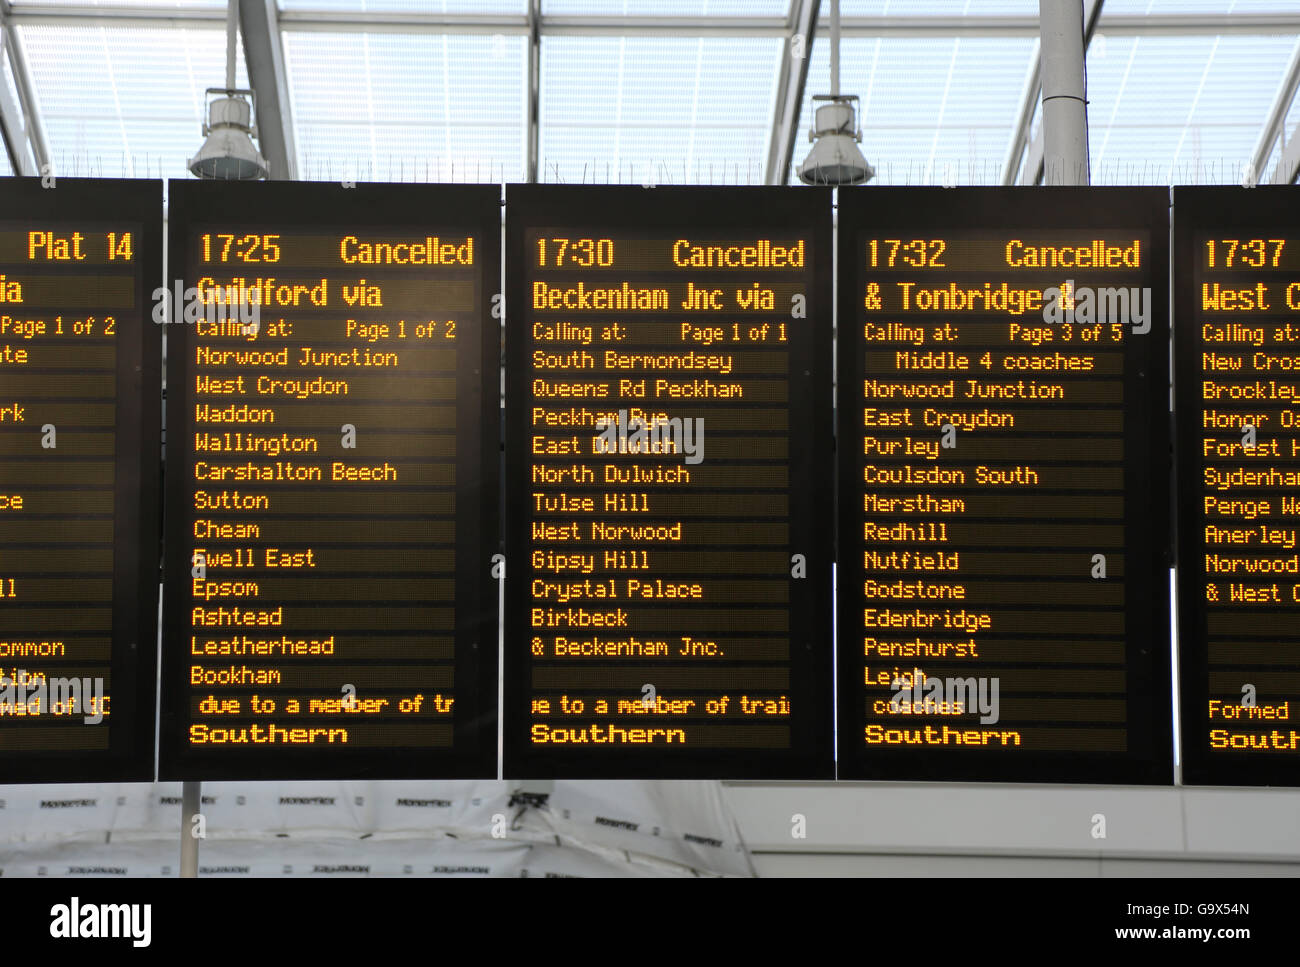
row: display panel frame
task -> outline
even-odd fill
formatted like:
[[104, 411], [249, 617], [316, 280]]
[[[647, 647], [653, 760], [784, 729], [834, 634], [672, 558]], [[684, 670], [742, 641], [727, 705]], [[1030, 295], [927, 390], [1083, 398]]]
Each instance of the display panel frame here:
[[1203, 410], [1200, 319], [1195, 280], [1199, 263], [1199, 235], [1212, 231], [1221, 237], [1234, 233], [1249, 233], [1250, 237], [1286, 237], [1287, 232], [1276, 230], [1279, 223], [1300, 226], [1300, 196], [1294, 186], [1175, 186], [1174, 191], [1173, 274], [1175, 334], [1175, 418], [1178, 467], [1178, 589], [1179, 723], [1183, 783], [1190, 785], [1248, 786], [1300, 786], [1300, 757], [1261, 757], [1229, 750], [1214, 752], [1204, 746], [1211, 723], [1208, 711], [1210, 669], [1207, 610], [1204, 605], [1204, 569], [1183, 566], [1191, 559], [1202, 559], [1206, 549], [1203, 537], [1203, 465], [1200, 456], [1203, 433], [1199, 418]]
[[5, 214], [0, 221], [124, 224], [137, 234], [134, 258], [139, 268], [135, 296], [139, 312], [139, 331], [116, 341], [114, 532], [113, 612], [111, 665], [113, 710], [110, 714], [110, 730], [125, 718], [125, 738], [111, 738], [108, 752], [81, 750], [12, 755], [0, 752], [0, 777], [6, 783], [151, 781], [154, 774], [160, 532], [161, 442], [161, 334], [152, 321], [153, 294], [162, 277], [162, 184], [159, 180], [15, 177], [3, 179], [0, 195]]
[[[310, 183], [170, 181], [170, 276], [186, 287], [187, 243], [194, 225], [234, 225], [287, 235], [372, 232], [459, 232], [480, 240], [476, 269], [478, 332], [473, 344], [457, 355], [456, 593], [454, 695], [475, 704], [471, 714], [455, 718], [452, 750], [415, 747], [259, 751], [241, 758], [189, 750], [183, 737], [191, 721], [182, 654], [168, 661], [168, 641], [175, 650], [189, 637], [185, 594], [192, 564], [184, 550], [194, 539], [185, 531], [187, 478], [172, 472], [165, 481], [167, 548], [159, 757], [160, 778], [169, 780], [484, 779], [497, 776], [498, 607], [490, 572], [492, 556], [499, 544], [500, 322], [493, 314], [500, 283], [500, 188], [495, 186], [321, 182]], [[190, 326], [169, 326], [168, 386], [191, 385]], [[171, 402], [179, 409], [189, 397], [177, 394]], [[193, 424], [177, 423], [188, 433]]]
[[[1054, 187], [996, 187], [839, 189], [838, 198], [838, 482], [838, 775], [839, 779], [1166, 784], [1173, 782], [1169, 608], [1171, 507], [1167, 499], [1170, 470], [1168, 309], [1169, 205], [1166, 189]], [[1145, 228], [1150, 240], [1147, 270], [1151, 291], [1151, 333], [1127, 340], [1125, 376], [1125, 629], [1126, 707], [1131, 749], [1125, 753], [1037, 752], [997, 758], [960, 750], [871, 750], [851, 739], [864, 729], [859, 710], [866, 692], [861, 682], [861, 595], [846, 590], [861, 587], [867, 572], [863, 563], [860, 396], [853, 393], [867, 374], [858, 297], [866, 277], [865, 242], [868, 235], [909, 238], [941, 237], [945, 231], [972, 233], [1077, 231]], [[962, 273], [953, 267], [944, 280]]]
[[[832, 779], [832, 492], [832, 227], [830, 190], [769, 187], [668, 187], [508, 185], [506, 211], [506, 498], [508, 575], [506, 585], [504, 720], [505, 775], [510, 778], [643, 779]], [[528, 741], [531, 663], [527, 654], [529, 593], [528, 419], [532, 380], [528, 271], [532, 261], [526, 233], [563, 226], [577, 236], [596, 234], [619, 241], [695, 231], [705, 238], [726, 233], [798, 233], [809, 238], [807, 329], [791, 344], [789, 402], [790, 437], [790, 552], [807, 556], [807, 578], [791, 582], [790, 609], [791, 646], [800, 650], [790, 658], [791, 700], [804, 710], [792, 723], [790, 751], [737, 748], [729, 751], [650, 750], [544, 754], [531, 749]], [[685, 282], [691, 270], [681, 269], [676, 277]]]

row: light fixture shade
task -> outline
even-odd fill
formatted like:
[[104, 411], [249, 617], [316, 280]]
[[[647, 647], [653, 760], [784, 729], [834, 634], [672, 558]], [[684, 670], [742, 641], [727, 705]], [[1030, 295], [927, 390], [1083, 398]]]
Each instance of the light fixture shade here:
[[811, 185], [855, 185], [868, 181], [875, 173], [857, 146], [861, 136], [856, 130], [853, 96], [820, 96], [814, 99], [830, 102], [816, 108], [814, 129], [809, 135], [815, 144], [797, 172], [802, 181]]
[[868, 163], [852, 137], [844, 134], [827, 134], [819, 138], [798, 171], [799, 178], [809, 185], [854, 185], [866, 182], [874, 175], [874, 169]]
[[225, 97], [215, 99], [210, 103], [209, 123], [204, 125], [205, 141], [199, 151], [188, 163], [189, 170], [198, 178], [223, 180], [254, 180], [266, 177], [269, 169], [267, 162], [252, 142], [251, 107], [239, 92], [227, 91]]

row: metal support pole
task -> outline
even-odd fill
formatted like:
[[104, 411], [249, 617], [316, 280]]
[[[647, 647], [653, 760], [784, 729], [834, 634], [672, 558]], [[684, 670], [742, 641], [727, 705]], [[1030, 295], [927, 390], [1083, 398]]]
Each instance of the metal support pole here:
[[226, 84], [227, 90], [234, 90], [236, 86], [236, 60], [237, 38], [238, 8], [238, 0], [229, 0], [227, 20], [227, 45]]
[[1040, 0], [1040, 35], [1044, 148], [1044, 183], [1050, 185], [1086, 185], [1090, 182], [1085, 85], [1085, 43], [1083, 0]]
[[187, 781], [183, 783], [180, 873], [180, 878], [197, 878], [199, 849], [199, 839], [194, 835], [195, 819], [201, 813], [201, 782], [196, 781], [192, 782]]
[[255, 91], [257, 136], [260, 148], [269, 163], [269, 180], [298, 180], [297, 156], [282, 39], [278, 19], [276, 0], [238, 0], [239, 16], [239, 34], [242, 38], [249, 85]]
[[530, 183], [536, 183], [539, 179], [540, 123], [540, 40], [541, 0], [528, 0], [528, 42], [526, 68], [527, 72], [526, 83], [527, 109], [526, 180]]
[[839, 63], [840, 41], [840, 17], [839, 0], [831, 0], [830, 11], [830, 93], [831, 97], [839, 97], [840, 67]]

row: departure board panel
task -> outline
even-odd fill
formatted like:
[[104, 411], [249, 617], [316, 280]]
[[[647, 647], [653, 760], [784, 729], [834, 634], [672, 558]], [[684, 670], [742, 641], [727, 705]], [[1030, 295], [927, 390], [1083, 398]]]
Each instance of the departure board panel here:
[[1172, 782], [1169, 643], [1168, 197], [1165, 190], [1052, 188], [849, 189], [839, 192], [839, 317], [838, 770], [842, 778]]
[[158, 607], [161, 335], [150, 316], [150, 296], [161, 280], [161, 183], [155, 181], [6, 177], [0, 185], [0, 782], [152, 780]]
[[505, 769], [508, 776], [591, 778], [828, 778], [832, 776], [831, 641], [831, 198], [823, 189], [511, 186], [507, 189], [506, 602]]
[[174, 289], [168, 348], [168, 456], [161, 774], [169, 779], [468, 778], [496, 776], [497, 602], [488, 569], [498, 543], [500, 322], [491, 315], [500, 279], [500, 189], [466, 186], [171, 182], [169, 247]]
[[1175, 297], [1176, 399], [1179, 476], [1178, 582], [1181, 745], [1185, 783], [1300, 785], [1300, 420], [1300, 202], [1293, 187], [1175, 188]]

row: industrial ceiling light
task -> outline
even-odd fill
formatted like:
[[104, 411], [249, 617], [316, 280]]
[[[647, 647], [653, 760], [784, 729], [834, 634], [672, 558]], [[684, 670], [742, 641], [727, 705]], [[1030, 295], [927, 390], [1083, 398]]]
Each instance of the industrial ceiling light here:
[[253, 180], [264, 178], [268, 172], [268, 165], [251, 140], [257, 133], [251, 122], [252, 113], [250, 103], [243, 95], [253, 96], [253, 91], [228, 88], [210, 88], [205, 93], [205, 102], [208, 95], [221, 94], [226, 96], [213, 99], [208, 106], [209, 120], [203, 127], [205, 141], [198, 153], [189, 162], [189, 168], [196, 177], [207, 179], [234, 180]]
[[797, 172], [801, 180], [810, 185], [855, 185], [868, 181], [875, 173], [858, 147], [862, 136], [857, 124], [858, 97], [854, 95], [841, 95], [839, 91], [839, 53], [840, 25], [838, 0], [832, 0], [830, 54], [831, 94], [814, 96], [813, 100], [829, 102], [816, 108], [814, 124], [808, 138], [815, 144]]
[[[254, 93], [250, 90], [235, 88], [236, 65], [235, 58], [237, 0], [230, 0], [228, 10], [226, 87], [208, 89], [205, 93], [205, 112], [208, 118], [202, 129], [206, 139], [199, 151], [189, 162], [188, 167], [195, 176], [204, 179], [233, 180], [254, 180], [266, 177], [269, 169], [266, 161], [251, 140], [258, 135], [253, 120]], [[208, 102], [208, 97], [213, 94], [224, 95]]]
[[804, 162], [798, 169], [798, 175], [805, 183], [813, 185], [854, 185], [866, 182], [874, 175], [874, 170], [868, 163], [857, 145], [861, 140], [861, 130], [856, 128], [856, 95], [845, 96], [833, 94], [815, 96], [813, 101], [828, 101], [816, 109], [814, 126], [809, 136], [814, 145]]

